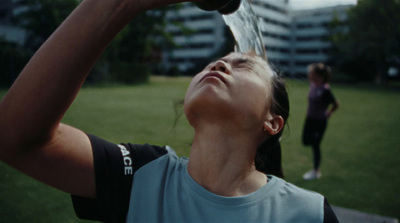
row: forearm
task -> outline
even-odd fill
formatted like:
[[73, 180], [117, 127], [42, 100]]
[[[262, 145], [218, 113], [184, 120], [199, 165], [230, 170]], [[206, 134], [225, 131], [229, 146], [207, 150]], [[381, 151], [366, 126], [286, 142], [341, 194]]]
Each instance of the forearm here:
[[339, 101], [335, 101], [331, 107], [330, 110], [331, 114], [332, 113], [338, 109], [339, 105]]
[[332, 105], [326, 112], [326, 116], [329, 117], [337, 110], [339, 106], [339, 102], [337, 101], [335, 101]]
[[133, 10], [115, 1], [85, 0], [80, 4], [35, 54], [20, 75], [0, 104], [0, 139], [15, 143], [40, 143], [47, 140], [54, 131], [79, 90], [92, 66], [106, 46], [124, 25], [141, 9]]

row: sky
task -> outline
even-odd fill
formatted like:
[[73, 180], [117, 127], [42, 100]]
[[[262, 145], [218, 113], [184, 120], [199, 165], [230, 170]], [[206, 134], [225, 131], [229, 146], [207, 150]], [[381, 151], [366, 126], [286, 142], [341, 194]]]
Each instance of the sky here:
[[353, 4], [353, 5], [357, 3], [357, 0], [289, 0], [289, 2], [293, 9], [308, 9], [324, 7], [337, 5], [340, 4]]

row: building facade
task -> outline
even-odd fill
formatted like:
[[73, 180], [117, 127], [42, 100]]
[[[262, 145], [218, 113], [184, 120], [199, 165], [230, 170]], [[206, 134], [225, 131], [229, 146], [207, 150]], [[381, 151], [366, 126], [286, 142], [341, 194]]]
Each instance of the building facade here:
[[[287, 0], [254, 0], [249, 2], [251, 2], [252, 8], [259, 21], [259, 25], [263, 40], [269, 60], [275, 68], [289, 76], [305, 75], [307, 71], [307, 65], [316, 62], [327, 62], [330, 45], [329, 41], [325, 38], [329, 35], [328, 24], [335, 16], [341, 20], [347, 19], [346, 15], [346, 11], [352, 5], [342, 5], [331, 7], [308, 10], [295, 11], [290, 8]], [[210, 60], [222, 46], [225, 42], [224, 29], [226, 26], [221, 16], [218, 12], [206, 12], [199, 9], [194, 5], [186, 2], [180, 10], [168, 13], [167, 17], [170, 25], [175, 21], [181, 23], [195, 32], [190, 35], [184, 35], [180, 29], [172, 25], [167, 27], [167, 31], [173, 34], [175, 41], [180, 47], [164, 55], [163, 60], [164, 66], [168, 69], [174, 68], [184, 73], [197, 65], [195, 64], [205, 60]]]
[[[288, 76], [304, 75], [308, 64], [316, 62], [326, 62], [328, 58], [328, 52], [330, 45], [326, 38], [329, 34], [328, 24], [335, 16], [341, 20], [347, 20], [346, 11], [352, 5], [341, 5], [333, 7], [297, 11], [290, 8], [287, 0], [249, 0], [253, 10], [258, 18], [260, 28], [268, 59], [275, 68]], [[233, 45], [233, 43], [226, 43], [226, 26], [222, 17], [218, 12], [208, 12], [200, 10], [193, 3], [184, 3], [179, 10], [167, 12], [168, 25], [165, 30], [172, 35], [177, 46], [170, 51], [164, 51], [162, 58], [162, 66], [167, 71], [173, 70], [177, 73], [184, 74], [192, 74], [193, 69], [202, 65], [215, 57], [224, 45]], [[0, 37], [23, 45], [25, 37], [25, 31], [16, 27], [11, 18], [26, 9], [22, 0], [0, 0]], [[177, 23], [184, 25], [188, 30], [182, 30]]]
[[292, 36], [291, 51], [291, 62], [289, 68], [292, 75], [300, 74], [301, 75], [307, 73], [307, 65], [317, 62], [321, 62], [326, 63], [328, 60], [328, 52], [332, 44], [328, 40], [330, 33], [328, 25], [335, 17], [342, 21], [347, 19], [346, 11], [352, 6], [346, 5], [340, 5], [338, 6], [330, 7], [310, 10], [292, 11], [291, 14], [291, 32]]
[[[201, 10], [194, 5], [189, 3], [182, 5], [182, 8], [176, 11], [171, 11], [167, 13], [168, 25], [165, 30], [174, 36], [174, 42], [179, 46], [168, 53], [164, 53], [163, 58], [163, 64], [166, 70], [176, 69], [180, 72], [186, 72], [194, 67], [197, 63], [201, 63], [205, 60], [210, 59], [215, 52], [225, 43], [224, 30], [225, 24], [220, 14], [215, 12], [206, 12]], [[178, 26], [172, 25], [176, 22], [180, 23], [188, 29], [189, 34], [184, 31]]]

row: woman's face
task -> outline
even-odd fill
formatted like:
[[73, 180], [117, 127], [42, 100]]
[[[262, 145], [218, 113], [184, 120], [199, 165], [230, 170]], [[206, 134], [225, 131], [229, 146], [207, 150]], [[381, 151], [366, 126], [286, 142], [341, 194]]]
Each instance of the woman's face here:
[[248, 128], [254, 128], [254, 125], [259, 125], [261, 129], [263, 121], [269, 113], [269, 108], [271, 104], [271, 78], [273, 74], [267, 64], [260, 58], [248, 55], [236, 53], [232, 53], [216, 61], [211, 63], [202, 71], [193, 78], [186, 93], [184, 108], [187, 117], [192, 126], [196, 125], [200, 121], [204, 118], [209, 120], [215, 119], [215, 121], [226, 119], [238, 123], [243, 127]]

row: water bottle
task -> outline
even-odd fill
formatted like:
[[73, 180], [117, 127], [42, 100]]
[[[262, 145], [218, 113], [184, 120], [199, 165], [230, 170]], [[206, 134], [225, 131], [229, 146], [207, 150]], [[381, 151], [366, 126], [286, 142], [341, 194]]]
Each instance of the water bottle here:
[[229, 14], [235, 12], [239, 7], [241, 3], [241, 0], [203, 0], [195, 3], [200, 9], [208, 11], [212, 11], [217, 10], [222, 14]]

